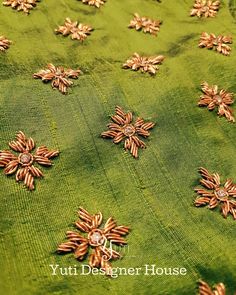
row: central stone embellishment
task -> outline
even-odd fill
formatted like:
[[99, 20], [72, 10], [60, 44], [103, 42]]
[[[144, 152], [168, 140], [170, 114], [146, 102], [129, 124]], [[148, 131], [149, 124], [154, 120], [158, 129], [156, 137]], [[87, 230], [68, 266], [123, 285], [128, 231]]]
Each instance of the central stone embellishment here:
[[222, 97], [219, 95], [215, 95], [214, 98], [217, 104], [221, 104], [222, 102]]
[[228, 195], [228, 193], [222, 188], [223, 189], [218, 189], [220, 190], [216, 191], [217, 198], [221, 200], [223, 200], [227, 199]]
[[89, 242], [91, 246], [100, 246], [104, 244], [105, 238], [105, 237], [101, 230], [97, 229], [93, 229], [89, 234], [88, 236]]
[[23, 166], [27, 166], [33, 163], [33, 156], [29, 153], [21, 153], [19, 156], [19, 161]]
[[123, 129], [123, 132], [125, 136], [129, 137], [134, 135], [135, 133], [135, 127], [132, 125], [125, 125]]

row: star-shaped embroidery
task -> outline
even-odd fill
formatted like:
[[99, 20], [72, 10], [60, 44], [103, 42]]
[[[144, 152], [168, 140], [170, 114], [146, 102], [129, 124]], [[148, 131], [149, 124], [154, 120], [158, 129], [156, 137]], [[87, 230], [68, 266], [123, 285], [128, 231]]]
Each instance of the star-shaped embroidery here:
[[158, 65], [163, 63], [164, 58], [165, 57], [161, 55], [157, 56], [153, 56], [149, 57], [145, 56], [141, 56], [137, 53], [134, 53], [133, 56], [124, 63], [123, 66], [124, 69], [130, 69], [134, 71], [141, 71], [142, 73], [147, 72], [152, 75], [155, 75], [156, 73], [159, 69]]
[[209, 34], [207, 32], [203, 32], [200, 38], [199, 45], [197, 45], [201, 48], [207, 47], [205, 48], [210, 49], [217, 51], [217, 52], [227, 56], [230, 55], [231, 49], [231, 47], [227, 44], [231, 44], [232, 42], [232, 37], [230, 36], [225, 36], [221, 35], [217, 36], [214, 34], [213, 33]]
[[203, 17], [207, 18], [208, 17], [215, 17], [219, 9], [220, 3], [220, 1], [204, 0], [195, 0], [195, 2], [193, 8], [190, 13], [191, 16]]
[[153, 35], [157, 35], [157, 34], [160, 30], [160, 25], [163, 23], [159, 20], [154, 20], [147, 17], [140, 17], [138, 13], [134, 13], [134, 18], [130, 21], [129, 28], [133, 28], [137, 30], [137, 31], [142, 30], [143, 30], [144, 33], [149, 33]]
[[7, 6], [11, 6], [12, 8], [17, 10], [18, 11], [22, 11], [26, 13], [27, 14], [29, 14], [30, 10], [37, 6], [37, 2], [41, 1], [39, 0], [5, 0], [7, 1], [3, 1], [3, 5]]
[[72, 85], [73, 85], [73, 82], [68, 79], [70, 78], [77, 79], [80, 74], [81, 74], [81, 70], [79, 69], [75, 70], [69, 69], [65, 69], [62, 67], [57, 67], [52, 64], [48, 64], [46, 69], [41, 70], [38, 72], [33, 74], [34, 79], [42, 79], [43, 82], [47, 82], [51, 81], [51, 84], [52, 88], [57, 89], [63, 94], [67, 94], [67, 88]]
[[60, 253], [67, 253], [74, 252], [75, 258], [81, 261], [85, 259], [89, 252], [89, 249], [91, 249], [91, 254], [89, 254], [89, 265], [94, 268], [100, 268], [105, 271], [106, 275], [111, 275], [112, 268], [110, 261], [115, 260], [120, 258], [120, 253], [114, 250], [112, 246], [115, 244], [121, 246], [125, 245], [127, 243], [123, 236], [127, 235], [129, 232], [129, 228], [122, 225], [118, 227], [115, 220], [111, 217], [108, 219], [103, 227], [101, 227], [103, 217], [101, 212], [93, 215], [88, 212], [84, 208], [80, 207], [79, 212], [78, 211], [80, 220], [75, 223], [76, 228], [80, 231], [84, 232], [87, 235], [81, 235], [80, 233], [72, 231], [68, 231], [66, 234], [68, 241], [59, 245], [57, 251]]
[[116, 114], [113, 116], [111, 118], [114, 123], [108, 124], [109, 130], [102, 133], [101, 136], [104, 138], [112, 138], [114, 143], [117, 144], [124, 140], [124, 146], [125, 150], [129, 150], [134, 158], [138, 158], [138, 148], [145, 148], [146, 144], [138, 137], [140, 136], [146, 138], [150, 136], [150, 132], [148, 130], [152, 129], [156, 124], [152, 122], [146, 122], [141, 118], [138, 117], [133, 123], [133, 116], [131, 112], [125, 113], [121, 107], [117, 106], [115, 110], [116, 110]]
[[221, 205], [222, 216], [226, 218], [228, 214], [232, 214], [233, 218], [236, 219], [236, 186], [231, 179], [227, 179], [222, 185], [220, 177], [218, 173], [210, 174], [208, 170], [204, 168], [200, 168], [199, 172], [201, 173], [202, 179], [200, 179], [200, 184], [205, 188], [195, 188], [195, 190], [200, 196], [196, 198], [195, 202], [195, 206], [200, 207], [198, 206], [203, 206], [208, 205], [209, 209], [213, 209]]
[[204, 93], [200, 98], [198, 105], [201, 107], [207, 107], [209, 111], [213, 111], [216, 107], [218, 110], [218, 115], [220, 116], [224, 116], [228, 119], [227, 120], [231, 122], [235, 122], [235, 119], [233, 115], [233, 110], [228, 106], [233, 104], [234, 102], [233, 98], [234, 94], [230, 93], [223, 89], [219, 90], [217, 85], [214, 85], [210, 86], [207, 82], [203, 82], [201, 86], [202, 86], [202, 92]]
[[93, 30], [91, 26], [85, 25], [81, 23], [78, 24], [78, 22], [72, 22], [70, 18], [66, 18], [65, 22], [63, 26], [59, 26], [55, 31], [57, 34], [61, 34], [64, 36], [66, 36], [71, 35], [71, 39], [75, 39], [80, 41], [82, 42], [86, 39], [88, 35], [90, 35], [92, 30]]
[[104, 5], [106, 1], [107, 0], [79, 0], [83, 2], [81, 3], [88, 4], [90, 6], [94, 6], [98, 8], [100, 8], [100, 6]]
[[59, 155], [59, 150], [50, 150], [45, 146], [41, 146], [37, 148], [34, 154], [32, 152], [35, 147], [35, 142], [31, 137], [27, 138], [23, 132], [19, 131], [16, 135], [16, 140], [9, 142], [9, 147], [14, 151], [20, 153], [17, 155], [8, 150], [0, 150], [0, 167], [4, 168], [4, 174], [9, 175], [15, 174], [16, 181], [23, 181], [25, 186], [30, 190], [34, 190], [34, 179], [37, 178], [43, 177], [43, 172], [39, 168], [35, 166], [36, 163], [45, 166], [52, 166], [52, 162], [51, 159]]

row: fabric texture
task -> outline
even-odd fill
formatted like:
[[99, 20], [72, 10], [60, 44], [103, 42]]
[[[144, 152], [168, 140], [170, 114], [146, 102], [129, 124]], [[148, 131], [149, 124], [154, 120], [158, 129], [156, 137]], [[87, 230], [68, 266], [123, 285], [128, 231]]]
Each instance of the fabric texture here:
[[[205, 81], [236, 93], [236, 38], [232, 46], [232, 54], [227, 57], [210, 50], [198, 48], [198, 41], [202, 32], [236, 36], [236, 4], [235, 0], [223, 1], [216, 17], [211, 19], [200, 19], [189, 16], [193, 0], [164, 0], [160, 2], [152, 0], [108, 0], [99, 10], [75, 0], [48, 0], [39, 2], [29, 15], [0, 5], [0, 33], [14, 42], [8, 50], [0, 55], [0, 149], [7, 149], [9, 141], [13, 139], [16, 131], [21, 130], [35, 139], [36, 143], [60, 150], [60, 156], [55, 158], [53, 168], [42, 168], [45, 175], [43, 180], [36, 180], [36, 190], [32, 192], [26, 190], [11, 177], [6, 177], [1, 168], [0, 183], [0, 237], [1, 265], [0, 292], [7, 295], [48, 294], [129, 294], [188, 295], [197, 293], [197, 282], [200, 278], [212, 285], [222, 281], [226, 286], [227, 294], [234, 294], [236, 287], [236, 245], [235, 222], [231, 216], [224, 220], [218, 209], [196, 208], [193, 203], [196, 196], [193, 189], [198, 183], [198, 167], [203, 166], [212, 172], [217, 172], [225, 179], [231, 177], [236, 181], [236, 138], [235, 125], [197, 105], [201, 92], [201, 82]], [[159, 267], [186, 267], [187, 276], [123, 276], [113, 279], [103, 276], [52, 276], [49, 264], [58, 264], [63, 267], [81, 264], [70, 254], [61, 256], [55, 253], [58, 245], [65, 240], [65, 231], [73, 229], [73, 222], [77, 220], [77, 211], [80, 205], [91, 213], [102, 212], [105, 220], [111, 215], [121, 224], [130, 226], [133, 231], [127, 236], [128, 246], [124, 250], [124, 258], [113, 263], [113, 267], [140, 267], [146, 264], [155, 264]], [[100, 138], [101, 132], [105, 131], [117, 104], [156, 124], [147, 141], [147, 149], [139, 151], [139, 159], [135, 160], [130, 154], [124, 152], [122, 145], [114, 145], [111, 141]], [[32, 79], [32, 74], [44, 68], [49, 63], [74, 69], [80, 68], [83, 73], [65, 95], [38, 80]], [[122, 64], [135, 52], [149, 56], [162, 54], [166, 57], [156, 76], [122, 69]], [[54, 33], [54, 29], [63, 24], [66, 17], [92, 26], [95, 30], [83, 43]], [[157, 37], [127, 28], [136, 11], [140, 15], [163, 21]]]

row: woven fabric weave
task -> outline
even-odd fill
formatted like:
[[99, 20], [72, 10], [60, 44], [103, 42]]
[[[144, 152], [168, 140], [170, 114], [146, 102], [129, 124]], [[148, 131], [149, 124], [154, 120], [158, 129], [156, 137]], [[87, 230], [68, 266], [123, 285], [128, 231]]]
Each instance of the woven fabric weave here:
[[[233, 36], [236, 41], [236, 1], [223, 1], [216, 17], [212, 19], [191, 18], [189, 14], [193, 0], [164, 0], [160, 2], [152, 0], [108, 0], [99, 10], [75, 0], [50, 0], [39, 2], [28, 16], [8, 7], [0, 6], [0, 34], [13, 41], [9, 49], [0, 55], [0, 149], [6, 149], [8, 142], [13, 139], [16, 131], [21, 130], [34, 138], [37, 144], [59, 149], [61, 153], [54, 161], [54, 167], [43, 169], [45, 175], [44, 179], [36, 181], [36, 190], [30, 193], [11, 177], [6, 177], [1, 168], [0, 183], [0, 267], [1, 271], [0, 286], [1, 294], [11, 295], [44, 294], [129, 294], [188, 295], [197, 293], [197, 280], [201, 278], [211, 284], [223, 282], [229, 295], [236, 291], [236, 247], [235, 222], [231, 216], [224, 220], [219, 211], [193, 207], [195, 196], [193, 189], [198, 183], [198, 167], [203, 166], [213, 172], [217, 172], [225, 179], [231, 176], [236, 182], [236, 138], [235, 125], [197, 105], [201, 93], [200, 82], [207, 81], [210, 85], [215, 84], [236, 93], [236, 42], [232, 44], [232, 54], [227, 57], [210, 50], [197, 48], [202, 31]], [[159, 267], [186, 267], [187, 276], [123, 276], [113, 279], [102, 276], [53, 276], [49, 264], [58, 264], [62, 267], [80, 265], [71, 254], [62, 256], [55, 253], [56, 248], [65, 238], [65, 231], [73, 229], [73, 223], [77, 218], [76, 212], [80, 205], [90, 212], [102, 212], [105, 219], [112, 215], [121, 223], [133, 228], [127, 239], [129, 247], [124, 250], [124, 258], [113, 263], [113, 267], [141, 267], [146, 264], [155, 264]], [[146, 143], [148, 148], [140, 151], [138, 160], [133, 159], [121, 146], [100, 138], [117, 104], [148, 121], [155, 121], [156, 125]], [[45, 67], [49, 63], [74, 69], [80, 67], [83, 73], [65, 95], [38, 80], [32, 79], [32, 74]], [[135, 52], [149, 56], [162, 54], [166, 57], [156, 76], [122, 69], [122, 64]], [[95, 30], [82, 44], [69, 38], [54, 34], [54, 29], [64, 22], [66, 17], [92, 26]], [[127, 28], [135, 12], [163, 22], [157, 37]]]

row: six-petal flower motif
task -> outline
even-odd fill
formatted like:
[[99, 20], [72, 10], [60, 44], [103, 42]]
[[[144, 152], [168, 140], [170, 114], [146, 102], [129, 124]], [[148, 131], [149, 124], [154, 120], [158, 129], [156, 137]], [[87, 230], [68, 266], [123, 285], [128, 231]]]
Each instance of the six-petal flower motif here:
[[35, 142], [31, 137], [27, 138], [23, 132], [19, 131], [16, 135], [16, 140], [9, 142], [10, 148], [19, 154], [18, 156], [14, 154], [8, 150], [0, 150], [0, 167], [4, 168], [4, 174], [9, 175], [16, 174], [16, 181], [23, 181], [25, 186], [30, 190], [34, 190], [34, 179], [37, 178], [43, 177], [42, 171], [33, 164], [37, 163], [44, 166], [51, 166], [52, 164], [51, 158], [58, 156], [59, 152], [58, 150], [50, 150], [45, 146], [41, 146], [37, 148], [35, 154], [32, 154], [32, 151], [35, 147]]
[[82, 236], [77, 232], [72, 231], [68, 231], [66, 234], [68, 241], [59, 245], [57, 251], [60, 253], [65, 253], [74, 252], [75, 258], [81, 261], [85, 259], [85, 257], [88, 253], [90, 248], [92, 249], [92, 253], [89, 256], [89, 265], [94, 268], [100, 268], [104, 270], [107, 275], [111, 275], [111, 260], [119, 259], [121, 257], [120, 253], [112, 249], [112, 244], [116, 244], [120, 246], [126, 245], [127, 243], [123, 236], [127, 235], [129, 232], [129, 227], [123, 226], [124, 225], [118, 226], [115, 220], [111, 217], [106, 221], [105, 225], [101, 229], [101, 225], [103, 220], [102, 212], [92, 215], [87, 211], [84, 208], [80, 207], [78, 212], [80, 220], [75, 223], [77, 229], [87, 234], [86, 236]]
[[199, 106], [207, 107], [209, 111], [215, 110], [213, 109], [218, 108], [218, 115], [220, 116], [224, 116], [226, 117], [228, 121], [235, 122], [235, 119], [233, 115], [233, 110], [228, 106], [233, 104], [234, 102], [233, 98], [234, 94], [230, 93], [223, 89], [219, 90], [217, 85], [214, 85], [210, 86], [207, 82], [203, 82], [201, 86], [202, 86], [202, 92], [204, 93], [200, 98], [199, 102], [198, 103]]
[[236, 184], [233, 183], [231, 179], [227, 179], [225, 183], [221, 184], [220, 177], [218, 173], [210, 174], [208, 170], [201, 167], [199, 171], [202, 177], [200, 181], [201, 185], [205, 188], [195, 188], [195, 190], [200, 196], [196, 198], [195, 202], [195, 206], [200, 207], [198, 206], [203, 206], [208, 205], [209, 209], [213, 209], [220, 205], [221, 207], [222, 215], [226, 218], [228, 214], [232, 214], [233, 218], [236, 219]]
[[146, 144], [137, 136], [141, 136], [145, 138], [150, 137], [150, 133], [148, 130], [152, 129], [156, 124], [152, 122], [146, 122], [141, 118], [138, 117], [133, 124], [133, 116], [131, 112], [125, 113], [121, 107], [117, 106], [115, 110], [116, 114], [113, 116], [111, 118], [114, 123], [108, 124], [109, 130], [102, 133], [101, 136], [104, 138], [112, 138], [114, 143], [117, 144], [124, 140], [124, 146], [125, 150], [130, 150], [130, 152], [134, 158], [138, 158], [138, 148], [146, 148]]

